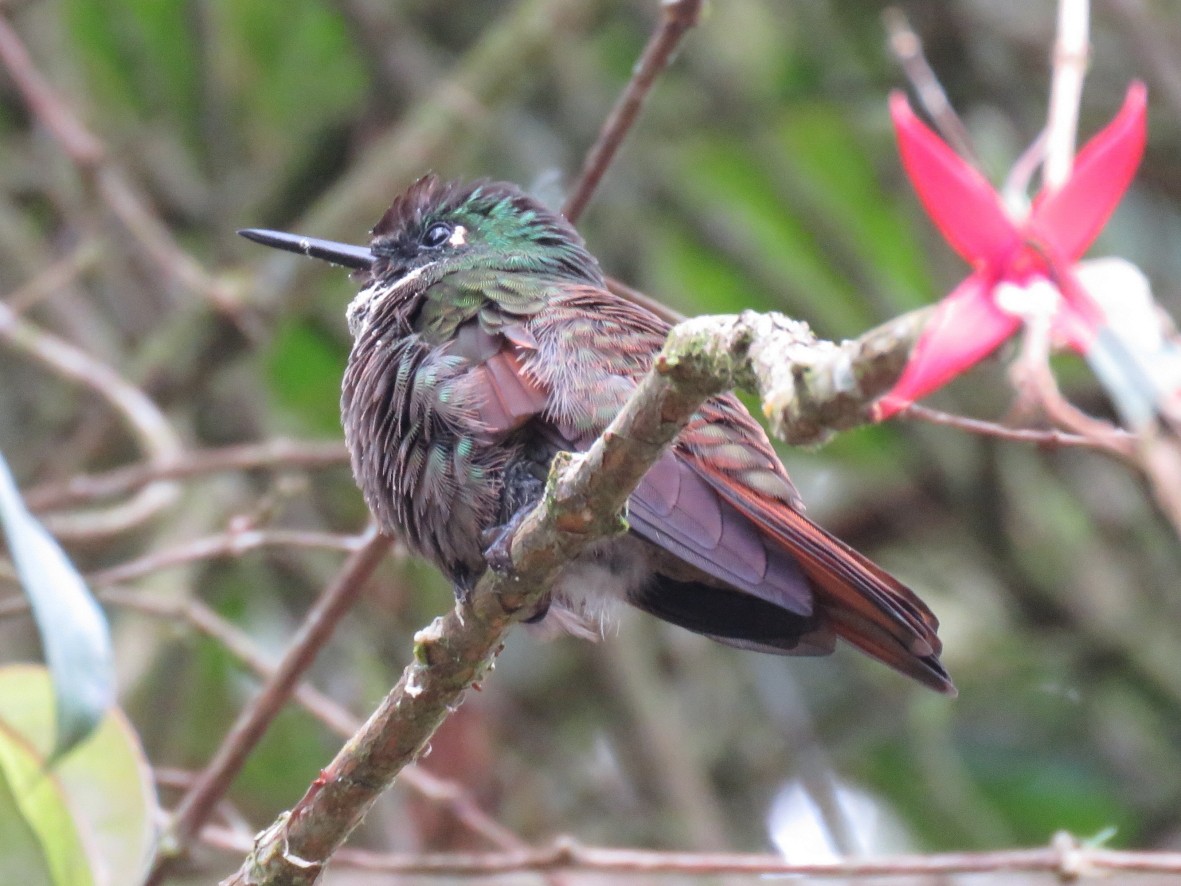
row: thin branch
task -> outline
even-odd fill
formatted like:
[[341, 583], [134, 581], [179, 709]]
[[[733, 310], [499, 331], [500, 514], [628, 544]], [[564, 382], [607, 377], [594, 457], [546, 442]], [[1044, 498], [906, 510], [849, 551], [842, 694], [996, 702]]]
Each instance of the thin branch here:
[[219, 448], [183, 452], [168, 461], [147, 461], [96, 474], [79, 475], [59, 483], [45, 484], [25, 491], [25, 501], [35, 511], [128, 493], [156, 480], [174, 480], [227, 471], [245, 471], [259, 468], [306, 469], [347, 465], [348, 453], [342, 441], [300, 441], [277, 438], [257, 443], [238, 444]]
[[[263, 680], [271, 680], [278, 668], [261, 651], [251, 636], [223, 618], [199, 600], [161, 601], [160, 596], [107, 588], [98, 594], [103, 603], [133, 610], [154, 617], [178, 621], [216, 642]], [[469, 791], [458, 783], [438, 776], [416, 765], [403, 770], [402, 782], [423, 797], [446, 808], [457, 821], [498, 848], [519, 850], [528, 846], [520, 837], [496, 821], [481, 808]], [[293, 700], [330, 730], [346, 739], [360, 728], [362, 721], [337, 702], [308, 683], [300, 683], [292, 694]], [[192, 787], [194, 777], [180, 787], [187, 789]], [[27, 602], [23, 597], [18, 599], [27, 611]]]
[[52, 263], [26, 283], [11, 293], [6, 300], [9, 308], [16, 314], [23, 314], [46, 298], [69, 285], [76, 279], [95, 265], [102, 254], [99, 244], [92, 240], [85, 240], [77, 245], [64, 257]]
[[8, 70], [34, 116], [41, 121], [58, 141], [72, 161], [79, 165], [90, 167], [99, 165], [105, 159], [105, 149], [101, 141], [91, 133], [57, 96], [48, 82], [37, 70], [19, 38], [5, 18], [0, 17], [0, 59]]
[[1050, 345], [1049, 319], [1042, 317], [1028, 318], [1018, 357], [1009, 369], [1010, 378], [1021, 402], [1033, 404], [1057, 426], [1090, 439], [1095, 448], [1108, 450], [1126, 459], [1134, 458], [1135, 443], [1126, 432], [1105, 421], [1086, 414], [1063, 396], [1049, 363]]
[[888, 35], [888, 45], [913, 88], [920, 104], [926, 111], [938, 131], [957, 153], [978, 169], [982, 168], [978, 158], [972, 148], [969, 133], [952, 106], [934, 70], [926, 59], [919, 36], [912, 28], [905, 13], [899, 7], [887, 7], [881, 15]]
[[562, 210], [572, 224], [581, 216], [600, 181], [634, 123], [655, 81], [668, 65], [687, 32], [698, 24], [704, 0], [663, 0], [659, 24], [645, 47], [629, 81], [601, 129], [596, 141], [586, 155], [582, 169]]
[[[271, 680], [277, 668], [258, 647], [253, 638], [197, 599], [165, 600], [158, 595], [115, 588], [98, 590], [97, 595], [104, 605], [119, 607], [151, 617], [177, 622], [217, 643], [262, 680]], [[529, 846], [524, 840], [487, 814], [464, 786], [412, 764], [401, 772], [401, 782], [424, 798], [443, 807], [462, 825], [500, 849], [520, 850]], [[362, 721], [337, 702], [308, 683], [300, 683], [292, 693], [292, 700], [337, 735], [347, 739], [361, 727]], [[20, 595], [0, 601], [0, 619], [28, 614], [30, 606], [26, 597]], [[191, 775], [180, 787], [189, 789], [196, 777]]]
[[1022, 208], [1022, 215], [1029, 202], [1029, 191], [1034, 175], [1044, 162], [1046, 153], [1046, 131], [1043, 129], [1014, 162], [1001, 186], [1001, 193], [1004, 204], [1012, 212], [1018, 208]]
[[[1045, 848], [898, 856], [796, 864], [774, 855], [758, 854], [671, 852], [586, 846], [566, 837], [549, 847], [513, 852], [485, 853], [383, 854], [349, 849], [340, 850], [335, 859], [344, 867], [389, 875], [453, 877], [477, 877], [558, 871], [634, 877], [654, 875], [800, 877], [821, 879], [945, 877], [958, 874], [1003, 873], [1047, 873], [1069, 883], [1085, 878], [1104, 879], [1115, 871], [1124, 874], [1181, 874], [1181, 852], [1114, 850], [1083, 845], [1070, 835], [1060, 831]], [[210, 845], [231, 851], [243, 849], [243, 837], [224, 828], [206, 827], [200, 837]]]
[[218, 312], [227, 316], [248, 336], [254, 338], [261, 334], [257, 319], [248, 315], [241, 302], [239, 286], [210, 273], [178, 244], [167, 227], [144, 200], [137, 195], [120, 168], [113, 162], [102, 141], [87, 128], [37, 69], [20, 39], [5, 17], [0, 16], [0, 61], [9, 72], [33, 115], [44, 125], [79, 171], [93, 180], [106, 205], [132, 235], [165, 276], [207, 299]]
[[1060, 188], [1069, 180], [1073, 165], [1080, 100], [1089, 56], [1089, 0], [1059, 0], [1057, 32], [1053, 61], [1053, 72], [1046, 135], [1046, 151], [1043, 175], [1045, 188], [1050, 191]]
[[[175, 459], [183, 449], [180, 439], [158, 406], [141, 390], [124, 379], [111, 367], [72, 344], [42, 329], [14, 312], [9, 305], [0, 301], [0, 338], [47, 368], [59, 377], [88, 388], [96, 393], [120, 414], [138, 439], [142, 448], [153, 462], [167, 462]], [[103, 510], [73, 514], [49, 515], [43, 519], [46, 524], [57, 537], [69, 538], [115, 534], [149, 519], [175, 500], [178, 490], [173, 483], [157, 481], [141, 489], [133, 499]]]
[[249, 529], [241, 531], [231, 531], [189, 541], [171, 548], [157, 550], [138, 558], [88, 574], [88, 578], [92, 584], [100, 586], [127, 582], [161, 570], [204, 560], [238, 556], [247, 551], [265, 547], [292, 547], [354, 552], [360, 550], [368, 540], [366, 535], [355, 536], [300, 530], [266, 529]]
[[[304, 674], [340, 620], [356, 600], [365, 582], [393, 544], [392, 540], [370, 528], [365, 545], [351, 555], [305, 619], [278, 667], [251, 704], [244, 709], [192, 789], [182, 798], [175, 811], [171, 830], [173, 841], [182, 847], [202, 827], [216, 803], [226, 791], [266, 729], [293, 692]], [[163, 875], [165, 864], [160, 863], [148, 882], [158, 883]]]
[[512, 624], [531, 611], [566, 563], [593, 542], [624, 528], [617, 516], [637, 483], [706, 397], [739, 383], [759, 391], [774, 422], [797, 439], [817, 440], [828, 427], [849, 427], [865, 420], [868, 404], [895, 383], [928, 312], [919, 311], [872, 331], [860, 340], [839, 345], [816, 341], [806, 325], [777, 315], [744, 314], [738, 317], [698, 318], [675, 327], [654, 364], [617, 417], [586, 453], [556, 458], [544, 498], [519, 527], [511, 547], [513, 573], [485, 572], [466, 606], [460, 606], [416, 634], [413, 659], [390, 694], [292, 809], [258, 836], [254, 850], [228, 884], [261, 883], [313, 884], [329, 859], [396, 775], [423, 751], [435, 731], [471, 685], [484, 677]]
[[1014, 428], [992, 422], [946, 413], [916, 404], [911, 404], [900, 412], [900, 417], [909, 418], [937, 425], [955, 428], [973, 434], [1001, 439], [1014, 442], [1025, 442], [1053, 448], [1090, 448], [1128, 458], [1134, 445], [1134, 435], [1120, 429], [1112, 429], [1112, 438], [1126, 442], [1128, 449], [1113, 448], [1107, 440], [1100, 441], [1091, 436], [1054, 429]]

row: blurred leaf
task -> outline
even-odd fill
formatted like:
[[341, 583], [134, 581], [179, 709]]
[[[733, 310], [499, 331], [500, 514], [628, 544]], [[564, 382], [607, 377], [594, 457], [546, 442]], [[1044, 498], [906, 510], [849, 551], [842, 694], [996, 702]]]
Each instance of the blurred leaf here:
[[[22, 813], [4, 772], [0, 770], [0, 877], [7, 883], [18, 883], [27, 886], [39, 886], [52, 883], [50, 869], [35, 832]], [[1, 743], [7, 738], [0, 737]]]
[[[0, 720], [0, 776], [15, 807], [15, 811], [34, 835], [34, 840], [49, 875], [45, 882], [60, 886], [88, 886], [94, 882], [91, 867], [58, 780], [43, 769], [45, 760], [37, 755], [31, 746]], [[5, 883], [27, 883], [19, 875], [35, 866], [26, 847], [0, 846], [0, 874]], [[12, 818], [12, 809], [0, 813], [0, 819]], [[6, 870], [11, 852], [15, 870]]]
[[290, 139], [294, 136], [289, 127], [315, 125], [315, 120], [341, 119], [360, 98], [366, 85], [365, 66], [355, 46], [351, 43], [342, 17], [328, 4], [306, 2], [278, 4], [264, 0], [223, 2], [227, 38], [238, 42], [238, 63], [247, 68], [255, 82], [241, 97], [257, 103], [255, 110], [263, 116], [255, 122], [265, 125], [267, 133]]
[[[50, 770], [48, 766], [53, 737], [52, 686], [48, 672], [38, 665], [16, 665], [0, 668], [0, 768], [28, 826], [36, 833], [54, 874], [53, 884], [105, 883], [114, 886], [141, 882], [154, 849], [157, 808], [151, 770], [134, 731], [118, 709], [110, 710], [88, 740]], [[11, 865], [27, 863], [21, 848], [0, 842], [0, 882], [25, 884], [30, 881], [13, 874]], [[7, 835], [3, 822], [11, 817], [0, 790], [0, 841]], [[37, 798], [35, 803], [27, 802], [26, 796]]]
[[177, 121], [187, 121], [188, 126], [195, 126], [198, 97], [198, 55], [192, 27], [178, 26], [178, 9], [171, 4], [142, 0], [69, 0], [64, 11], [91, 80], [106, 97], [129, 104], [143, 116], [165, 111]]
[[27, 510], [4, 459], [0, 455], [0, 520], [3, 524], [13, 562], [35, 618], [46, 660], [53, 675], [57, 715], [53, 759], [63, 755], [89, 735], [115, 698], [115, 680], [110, 635], [104, 615], [79, 574], [55, 540]]
[[275, 3], [264, 0], [245, 0], [185, 6], [153, 0], [66, 0], [65, 16], [93, 91], [116, 108], [129, 107], [137, 124], [179, 131], [194, 150], [205, 152], [201, 123], [219, 92], [232, 98], [232, 107], [255, 153], [280, 166], [315, 143], [313, 135], [354, 114], [366, 84], [362, 59], [349, 39], [343, 19], [330, 5], [311, 1]]
[[870, 159], [856, 129], [849, 124], [847, 109], [829, 104], [794, 105], [779, 126], [778, 138], [782, 148], [781, 160], [798, 168], [800, 180], [807, 184], [810, 203], [828, 220], [828, 229], [843, 232], [846, 246], [874, 275], [895, 300], [894, 310], [903, 311], [917, 306], [931, 299], [932, 290], [924, 255], [906, 219], [878, 183]]
[[267, 355], [267, 368], [270, 386], [281, 405], [295, 413], [305, 429], [338, 434], [340, 430], [339, 404], [341, 379], [344, 368], [344, 355], [340, 344], [308, 320], [294, 320], [285, 324], [274, 338]]
[[774, 286], [773, 304], [751, 304], [749, 298], [732, 306], [729, 310], [775, 308], [816, 322], [823, 330], [847, 327], [849, 310], [865, 308], [846, 278], [832, 266], [813, 229], [779, 196], [774, 182], [756, 165], [751, 163], [746, 146], [724, 135], [716, 139], [704, 139], [682, 151], [678, 192], [686, 207], [706, 230], [719, 232], [704, 249], [724, 249], [759, 277], [762, 287]]
[[668, 301], [672, 307], [691, 313], [731, 313], [743, 306], [756, 307], [758, 299], [750, 281], [734, 264], [716, 250], [706, 248], [688, 231], [671, 222], [662, 228], [653, 232], [651, 252], [648, 257], [652, 288]]
[[964, 756], [981, 789], [1005, 815], [1021, 842], [1046, 841], [1055, 831], [1066, 830], [1074, 834], [1093, 834], [1114, 827], [1123, 841], [1135, 839], [1135, 828], [1128, 812], [1115, 798], [1113, 787], [1091, 764], [1069, 759], [1058, 753], [1037, 752], [1028, 747], [1014, 748], [981, 748]]

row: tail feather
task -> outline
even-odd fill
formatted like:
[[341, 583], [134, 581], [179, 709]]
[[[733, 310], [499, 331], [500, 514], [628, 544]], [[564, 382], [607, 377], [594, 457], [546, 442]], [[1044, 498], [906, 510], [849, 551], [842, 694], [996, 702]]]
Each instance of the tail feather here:
[[[954, 693], [954, 688], [938, 657], [942, 649], [936, 617], [912, 591], [874, 563], [808, 519], [786, 473], [761, 428], [732, 396], [710, 399], [681, 435], [676, 451], [679, 460], [700, 477], [746, 526], [746, 532], [759, 536], [766, 551], [767, 577], [750, 591], [766, 598], [765, 585], [778, 579], [772, 573], [783, 570], [784, 553], [796, 562], [792, 568], [802, 574], [815, 616], [831, 623], [837, 635], [881, 662], [941, 692]], [[696, 509], [703, 507], [701, 495], [693, 502]]]

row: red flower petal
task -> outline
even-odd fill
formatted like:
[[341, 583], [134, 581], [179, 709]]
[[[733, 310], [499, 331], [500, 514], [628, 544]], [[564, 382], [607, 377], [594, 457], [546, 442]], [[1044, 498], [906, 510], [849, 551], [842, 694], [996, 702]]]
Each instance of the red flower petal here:
[[1017, 229], [1006, 213], [995, 190], [981, 174], [955, 153], [913, 113], [903, 93], [894, 90], [889, 97], [889, 106], [897, 137], [902, 163], [924, 207], [950, 245], [974, 267], [984, 263], [999, 265], [1013, 252], [1021, 240]]
[[990, 354], [1021, 325], [1021, 319], [998, 308], [991, 297], [994, 278], [983, 273], [970, 275], [939, 303], [917, 344], [901, 377], [892, 390], [874, 405], [871, 415], [875, 421], [884, 420], [916, 400], [937, 389]]
[[1146, 87], [1137, 80], [1129, 88], [1123, 106], [1111, 123], [1089, 141], [1076, 157], [1070, 179], [1058, 191], [1036, 198], [1030, 219], [1029, 229], [1034, 238], [1052, 242], [1061, 253], [1071, 260], [1081, 257], [1107, 221], [1130, 184], [1142, 156], [1146, 140]]

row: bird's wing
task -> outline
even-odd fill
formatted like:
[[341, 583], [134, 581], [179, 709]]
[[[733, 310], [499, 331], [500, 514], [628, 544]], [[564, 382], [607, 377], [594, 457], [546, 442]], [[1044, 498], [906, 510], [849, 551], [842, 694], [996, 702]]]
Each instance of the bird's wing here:
[[678, 439], [675, 452], [772, 547], [788, 552], [799, 564], [816, 596], [815, 605], [832, 624], [838, 635], [877, 659], [941, 691], [952, 691], [950, 679], [938, 659], [942, 644], [937, 635], [938, 621], [925, 604], [907, 587], [852, 548], [809, 520], [802, 512], [797, 498], [788, 500], [781, 487], [788, 479], [761, 428], [732, 395], [710, 399]]
[[[732, 394], [707, 400], [671, 448], [644, 477], [629, 500], [629, 519], [634, 532], [717, 580], [793, 616], [783, 623], [796, 633], [773, 642], [745, 637], [733, 630], [723, 636], [700, 626], [692, 628], [732, 643], [781, 652], [814, 653], [826, 651], [825, 626], [870, 655], [940, 691], [954, 691], [940, 661], [936, 618], [909, 588], [803, 516], [799, 497], [761, 428]], [[601, 290], [581, 286], [551, 293], [545, 310], [530, 317], [525, 327], [532, 343], [514, 364], [528, 377], [529, 407], [535, 408], [543, 394], [548, 402], [538, 416], [575, 449], [587, 445], [616, 413], [662, 344], [669, 326], [645, 310]], [[694, 620], [691, 613], [672, 612], [673, 600], [653, 600], [643, 607], [688, 627]], [[703, 592], [679, 607], [705, 605], [711, 597]], [[509, 390], [509, 384], [495, 383], [497, 391]]]

